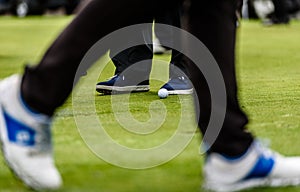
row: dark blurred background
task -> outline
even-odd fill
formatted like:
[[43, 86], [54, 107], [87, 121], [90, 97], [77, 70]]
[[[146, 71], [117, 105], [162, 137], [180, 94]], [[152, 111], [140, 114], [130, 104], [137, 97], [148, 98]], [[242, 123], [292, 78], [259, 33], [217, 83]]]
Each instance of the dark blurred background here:
[[66, 15], [72, 14], [76, 12], [88, 2], [90, 0], [0, 0], [0, 14], [11, 14], [15, 15], [19, 17], [24, 17], [28, 15], [42, 15], [46, 13], [51, 13], [56, 14], [54, 13], [63, 14], [68, 14]]

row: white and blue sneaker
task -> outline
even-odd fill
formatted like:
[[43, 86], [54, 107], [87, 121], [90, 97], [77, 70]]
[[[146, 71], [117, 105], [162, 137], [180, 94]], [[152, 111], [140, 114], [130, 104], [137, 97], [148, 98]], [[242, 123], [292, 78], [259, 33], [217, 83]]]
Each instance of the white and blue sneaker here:
[[227, 192], [238, 191], [250, 188], [259, 187], [274, 187], [293, 186], [300, 185], [300, 157], [284, 157], [262, 146], [258, 142], [254, 142], [245, 154], [239, 158], [233, 159], [228, 158], [216, 153], [209, 154], [206, 160], [203, 171], [204, 171], [204, 183], [203, 187], [207, 190], [219, 192]]
[[191, 83], [187, 77], [183, 76], [178, 76], [180, 77], [176, 77], [170, 78], [168, 82], [163, 85], [160, 89], [165, 89], [167, 90], [169, 95], [189, 94], [191, 94], [193, 93], [193, 88]]
[[2, 149], [4, 157], [8, 165], [18, 178], [22, 180], [27, 186], [36, 190], [52, 189], [56, 189], [60, 187], [62, 183], [61, 177], [54, 164], [52, 149], [51, 134], [50, 126], [51, 118], [47, 116], [30, 111], [29, 109], [22, 100], [20, 94], [20, 89], [21, 77], [16, 75], [15, 75], [0, 81], [0, 136], [2, 144]]

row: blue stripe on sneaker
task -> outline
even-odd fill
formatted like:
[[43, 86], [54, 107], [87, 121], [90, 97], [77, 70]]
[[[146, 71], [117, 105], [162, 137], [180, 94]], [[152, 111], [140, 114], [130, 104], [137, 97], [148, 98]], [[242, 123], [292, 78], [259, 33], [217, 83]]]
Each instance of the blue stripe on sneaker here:
[[271, 157], [266, 157], [262, 155], [261, 155], [258, 160], [254, 167], [253, 168], [249, 173], [244, 179], [245, 180], [253, 178], [257, 178], [266, 177], [271, 171], [273, 167], [275, 162], [273, 158]]
[[4, 111], [3, 112], [6, 124], [7, 130], [8, 138], [10, 142], [16, 143], [20, 145], [29, 146], [33, 146], [35, 143], [34, 136], [35, 138], [35, 132], [34, 130], [18, 121], [9, 115]]

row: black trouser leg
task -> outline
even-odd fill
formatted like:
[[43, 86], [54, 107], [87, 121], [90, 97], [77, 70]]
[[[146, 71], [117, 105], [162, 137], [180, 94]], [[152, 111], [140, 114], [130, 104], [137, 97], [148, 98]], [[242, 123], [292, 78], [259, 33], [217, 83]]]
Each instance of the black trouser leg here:
[[143, 78], [145, 79], [149, 79], [150, 71], [151, 73], [152, 63], [153, 53], [151, 44], [147, 44], [149, 45], [141, 45], [132, 47], [125, 50], [117, 54], [116, 56], [112, 57], [112, 60], [116, 68], [115, 73], [115, 74], [119, 74], [126, 70], [129, 67], [138, 62], [143, 61], [143, 65], [137, 65], [130, 68], [131, 71], [132, 69], [132, 73], [136, 73], [136, 75], [145, 77]]
[[[151, 73], [152, 63], [153, 54], [152, 43], [152, 28], [148, 28], [150, 29], [146, 29], [140, 33], [136, 34], [135, 35], [144, 40], [145, 44], [132, 47], [129, 48], [121, 52], [114, 56], [110, 55], [115, 66], [116, 67], [115, 74], [119, 74], [121, 73], [126, 69], [131, 66], [130, 70], [133, 71], [130, 73], [134, 74], [134, 73], [139, 76], [144, 78], [145, 79], [149, 79], [150, 71]], [[146, 19], [142, 22], [145, 23], [151, 23], [153, 22], [153, 18], [144, 18]], [[143, 65], [136, 65], [132, 66], [132, 65], [137, 63], [143, 61]], [[112, 49], [110, 53], [115, 52]]]
[[[235, 14], [237, 5], [235, 0], [212, 0], [206, 1], [192, 0], [189, 15], [189, 24], [190, 32], [203, 42], [213, 55], [219, 66], [223, 76], [227, 94], [227, 105], [225, 119], [223, 126], [215, 142], [208, 144], [212, 144], [210, 151], [217, 152], [231, 156], [238, 156], [245, 152], [253, 140], [252, 135], [245, 130], [245, 126], [247, 123], [247, 117], [241, 110], [238, 103], [237, 94], [237, 85], [235, 71], [235, 58], [234, 54], [235, 46], [236, 18]], [[204, 135], [209, 121], [211, 108], [211, 102], [209, 89], [203, 76], [197, 68], [193, 65], [188, 67], [189, 74], [191, 74], [191, 79], [197, 93], [200, 106], [200, 114], [199, 127]]]
[[[176, 2], [169, 6], [167, 10], [160, 15], [156, 16], [155, 21], [155, 23], [160, 23], [169, 25], [180, 28], [181, 26], [181, 16], [182, 6], [181, 2], [177, 3]], [[170, 78], [174, 78], [179, 76], [183, 76], [186, 72], [185, 66], [182, 61], [181, 56], [182, 58], [182, 54], [176, 50], [172, 49], [172, 53], [171, 58], [169, 70], [169, 76]], [[155, 33], [156, 35], [159, 39], [163, 46], [164, 45], [169, 45], [167, 44], [173, 45], [173, 41], [177, 41], [174, 39], [173, 30], [171, 29], [162, 31], [158, 30], [155, 27]]]

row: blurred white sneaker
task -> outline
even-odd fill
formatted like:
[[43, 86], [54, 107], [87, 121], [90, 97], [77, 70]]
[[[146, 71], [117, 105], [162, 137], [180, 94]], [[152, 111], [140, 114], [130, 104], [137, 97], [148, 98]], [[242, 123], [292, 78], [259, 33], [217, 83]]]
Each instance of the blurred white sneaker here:
[[215, 153], [210, 154], [207, 158], [204, 167], [204, 188], [208, 190], [220, 192], [231, 192], [256, 187], [271, 187], [294, 186], [300, 184], [300, 157], [284, 157], [262, 146], [258, 142], [254, 142], [245, 154], [241, 157], [237, 159], [231, 159]]
[[21, 98], [20, 93], [20, 87], [21, 77], [16, 75], [15, 75], [0, 81], [0, 136], [2, 144], [2, 148], [3, 154], [8, 165], [18, 178], [19, 178], [27, 185], [35, 190], [56, 189], [60, 187], [62, 183], [61, 177], [54, 164], [52, 151], [51, 132], [50, 128], [51, 118], [47, 116], [30, 111]]

